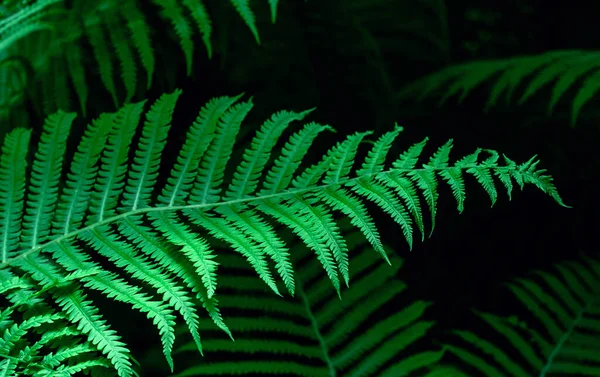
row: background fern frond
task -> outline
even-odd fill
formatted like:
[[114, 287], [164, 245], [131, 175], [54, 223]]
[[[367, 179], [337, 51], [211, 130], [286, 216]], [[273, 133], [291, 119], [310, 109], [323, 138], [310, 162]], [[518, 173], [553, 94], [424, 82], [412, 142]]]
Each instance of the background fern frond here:
[[[291, 251], [297, 276], [297, 298], [274, 299], [263, 285], [248, 277], [247, 264], [235, 254], [223, 255], [226, 267], [221, 274], [220, 285], [227, 293], [220, 295], [222, 308], [228, 315], [232, 330], [237, 334], [234, 344], [217, 336], [205, 341], [206, 359], [174, 375], [180, 377], [220, 374], [226, 376], [240, 375], [349, 376], [396, 376], [400, 370], [405, 376], [422, 376], [441, 359], [443, 352], [423, 351], [424, 346], [419, 346], [434, 323], [426, 318], [429, 302], [410, 300], [405, 283], [395, 278], [404, 262], [395, 256], [391, 258], [392, 267], [371, 256], [373, 251], [358, 232], [343, 235], [356, 249], [351, 263], [352, 273], [356, 278], [350, 288], [344, 292], [342, 301], [338, 300], [326, 276], [319, 276], [315, 261], [299, 243]], [[183, 359], [194, 349], [193, 343], [186, 343], [177, 350], [177, 356]], [[208, 332], [213, 327], [210, 321], [202, 320], [200, 326]], [[350, 224], [344, 224], [346, 230]]]
[[529, 278], [516, 280], [507, 285], [528, 312], [528, 316], [506, 318], [487, 313], [480, 312], [476, 313], [488, 326], [495, 330], [487, 335], [463, 330], [454, 332], [462, 341], [447, 347], [448, 351], [458, 357], [465, 366], [465, 370], [475, 370], [483, 376], [515, 376], [519, 377], [534, 376], [544, 377], [557, 376], [596, 376], [600, 371], [600, 322], [598, 318], [598, 306], [600, 295], [600, 264], [596, 259], [587, 259], [577, 262], [565, 262], [555, 265], [552, 272], [534, 271]]
[[[16, 99], [29, 94], [36, 101], [42, 118], [57, 110], [74, 111], [73, 102], [67, 99], [74, 88], [83, 115], [90, 105], [88, 101], [90, 78], [96, 74], [89, 66], [97, 66], [100, 80], [112, 98], [116, 109], [142, 93], [139, 83], [145, 77], [145, 89], [151, 88], [156, 72], [156, 28], [150, 26], [149, 18], [155, 10], [169, 26], [167, 30], [173, 30], [184, 57], [187, 75], [191, 76], [195, 55], [195, 34], [200, 33], [209, 58], [213, 55], [212, 36], [213, 22], [203, 0], [182, 0], [154, 1], [148, 11], [146, 5], [137, 0], [92, 2], [85, 0], [66, 2], [62, 0], [36, 0], [30, 5], [17, 9], [0, 20], [0, 60], [19, 57], [31, 63], [32, 75], [41, 82], [42, 92], [22, 87], [14, 88], [18, 93], [7, 93], [5, 98], [0, 98], [0, 104], [10, 104], [9, 98]], [[251, 31], [258, 43], [259, 36], [254, 13], [247, 1], [231, 0], [232, 6]], [[278, 2], [270, 2], [271, 18], [275, 19]], [[88, 48], [93, 52], [95, 63], [91, 64]], [[42, 40], [43, 49], [35, 47]], [[43, 91], [53, 95], [42, 95]]]
[[428, 97], [440, 97], [439, 104], [443, 104], [451, 97], [458, 95], [461, 102], [479, 86], [486, 84], [490, 86], [486, 109], [496, 106], [503, 96], [506, 103], [510, 103], [516, 95], [520, 98], [515, 103], [522, 104], [548, 85], [552, 85], [550, 101], [547, 106], [547, 113], [551, 114], [563, 96], [574, 87], [577, 88], [571, 106], [571, 126], [575, 124], [582, 108], [600, 91], [600, 75], [597, 71], [598, 67], [597, 60], [600, 55], [597, 51], [575, 50], [557, 50], [534, 55], [491, 60], [477, 60], [445, 68], [409, 84], [398, 93], [398, 100], [416, 96], [421, 101]]

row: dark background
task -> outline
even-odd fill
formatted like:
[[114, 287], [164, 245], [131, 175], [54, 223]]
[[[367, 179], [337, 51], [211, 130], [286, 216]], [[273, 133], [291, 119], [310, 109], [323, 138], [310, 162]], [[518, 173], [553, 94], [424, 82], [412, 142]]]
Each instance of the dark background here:
[[[432, 236], [409, 251], [398, 226], [380, 211], [372, 211], [383, 239], [407, 262], [398, 276], [410, 286], [410, 296], [435, 302], [430, 315], [446, 329], [469, 325], [471, 307], [504, 315], [523, 311], [502, 283], [536, 269], [548, 270], [553, 263], [567, 259], [577, 259], [580, 254], [598, 256], [596, 241], [598, 204], [595, 183], [600, 164], [598, 154], [600, 113], [594, 109], [600, 102], [597, 97], [587, 104], [574, 128], [569, 125], [571, 95], [566, 95], [550, 117], [546, 113], [550, 89], [521, 105], [503, 103], [483, 111], [490, 85], [481, 85], [461, 103], [452, 97], [440, 108], [433, 99], [420, 102], [398, 99], [397, 93], [416, 78], [454, 64], [477, 59], [497, 59], [563, 49], [599, 49], [596, 9], [587, 2], [569, 1], [558, 7], [542, 1], [482, 1], [466, 0], [440, 1], [394, 0], [387, 1], [311, 0], [280, 1], [277, 24], [270, 24], [267, 1], [253, 1], [262, 42], [259, 47], [232, 8], [215, 0], [206, 2], [214, 19], [213, 58], [208, 60], [200, 41], [197, 45], [192, 76], [186, 78], [184, 62], [171, 28], [167, 28], [151, 4], [145, 10], [153, 25], [157, 59], [157, 79], [148, 93], [140, 93], [136, 99], [154, 99], [167, 90], [184, 89], [176, 111], [172, 134], [176, 135], [168, 145], [174, 152], [201, 105], [214, 96], [242, 94], [254, 97], [255, 106], [242, 130], [239, 147], [248, 141], [262, 121], [279, 109], [300, 110], [317, 107], [309, 119], [337, 129], [336, 141], [356, 131], [374, 130], [376, 138], [397, 123], [405, 127], [390, 155], [395, 156], [427, 136], [431, 140], [423, 155], [429, 156], [451, 137], [455, 145], [451, 158], [456, 160], [480, 147], [498, 150], [520, 163], [537, 154], [543, 166], [553, 177], [564, 202], [574, 208], [564, 208], [533, 187], [526, 186], [525, 192], [514, 192], [510, 202], [500, 185], [498, 203], [491, 209], [488, 197], [474, 179], [467, 179], [465, 211], [459, 215], [450, 189], [441, 184], [436, 228]], [[89, 90], [93, 109], [80, 121], [95, 118], [99, 111], [115, 110], [108, 94], [99, 84], [97, 90]], [[333, 137], [320, 137], [313, 150], [325, 150], [333, 145]], [[32, 103], [26, 103], [32, 126], [42, 119]], [[147, 349], [146, 338], [131, 340], [132, 349]]]

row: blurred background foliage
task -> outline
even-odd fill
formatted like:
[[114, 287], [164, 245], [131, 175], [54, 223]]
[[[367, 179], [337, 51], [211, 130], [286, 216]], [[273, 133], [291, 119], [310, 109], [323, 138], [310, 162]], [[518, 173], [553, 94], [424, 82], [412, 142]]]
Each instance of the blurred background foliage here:
[[[433, 149], [453, 137], [456, 156], [470, 153], [477, 147], [497, 149], [518, 162], [538, 153], [542, 165], [551, 173], [565, 202], [574, 208], [567, 211], [531, 189], [500, 201], [491, 209], [483, 190], [472, 189], [463, 215], [457, 215], [450, 190], [441, 193], [438, 224], [432, 237], [409, 252], [394, 224], [377, 218], [383, 238], [405, 262], [398, 275], [410, 288], [410, 296], [436, 303], [429, 311], [442, 328], [457, 328], [469, 323], [468, 308], [475, 307], [502, 315], [524, 309], [513, 306], [500, 283], [534, 268], [543, 269], [560, 260], [574, 258], [582, 253], [597, 256], [598, 205], [596, 180], [599, 171], [600, 97], [593, 92], [572, 123], [572, 103], [580, 91], [596, 82], [599, 65], [590, 59], [600, 47], [599, 35], [593, 31], [597, 17], [590, 3], [571, 2], [550, 6], [539, 0], [516, 1], [436, 0], [280, 0], [275, 24], [267, 1], [250, 1], [260, 39], [260, 45], [232, 4], [221, 0], [204, 1], [212, 20], [211, 58], [199, 32], [194, 31], [191, 68], [178, 42], [178, 32], [171, 27], [155, 1], [130, 1], [146, 19], [156, 64], [150, 76], [140, 59], [136, 59], [137, 82], [129, 83], [122, 77], [118, 48], [108, 46], [113, 67], [109, 73], [97, 62], [89, 36], [89, 29], [100, 26], [106, 33], [113, 23], [128, 22], [116, 19], [115, 12], [123, 12], [117, 0], [90, 1], [46, 0], [42, 9], [26, 19], [27, 30], [15, 31], [9, 17], [19, 10], [42, 2], [15, 0], [0, 3], [0, 110], [1, 132], [21, 124], [40, 130], [42, 119], [57, 108], [79, 112], [80, 121], [89, 121], [103, 111], [112, 111], [124, 101], [152, 98], [178, 87], [184, 89], [173, 131], [187, 127], [200, 103], [218, 95], [246, 93], [255, 97], [254, 123], [242, 130], [247, 139], [260, 121], [279, 109], [301, 110], [317, 106], [312, 119], [331, 125], [344, 134], [372, 128], [378, 135], [393, 128], [394, 121], [405, 127], [394, 153], [428, 136]], [[562, 84], [566, 93], [547, 111], [560, 76], [522, 104], [516, 102], [541, 66], [514, 82], [515, 100], [485, 105], [503, 70], [480, 79], [464, 96], [454, 95], [439, 103], [448, 86], [420, 99], [428, 75], [467, 63], [473, 64], [464, 72], [476, 75], [490, 62], [539, 56], [553, 50], [584, 50], [576, 62], [585, 68]], [[135, 329], [139, 348], [144, 349], [143, 331]], [[107, 85], [108, 76], [116, 83], [112, 94]], [[455, 75], [450, 84], [460, 83], [465, 75]]]

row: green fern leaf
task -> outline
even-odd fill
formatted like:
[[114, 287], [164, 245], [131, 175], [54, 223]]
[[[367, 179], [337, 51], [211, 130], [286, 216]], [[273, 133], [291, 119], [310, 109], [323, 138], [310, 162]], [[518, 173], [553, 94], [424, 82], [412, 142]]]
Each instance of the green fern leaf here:
[[112, 129], [112, 124], [107, 121], [107, 117], [102, 117], [93, 121], [90, 126], [86, 129], [78, 148], [74, 155], [70, 170], [68, 174], [68, 178], [56, 211], [55, 220], [52, 225], [53, 234], [62, 235], [68, 234], [72, 231], [78, 229], [81, 225], [89, 202], [94, 181], [98, 170], [96, 165], [99, 159], [103, 148]]
[[190, 128], [187, 134], [185, 143], [182, 148], [174, 165], [167, 182], [158, 199], [161, 204], [171, 206], [183, 203], [187, 198], [193, 185], [197, 173], [196, 169], [209, 145], [214, 137], [217, 124], [224, 114], [242, 95], [233, 98], [227, 97], [220, 97], [212, 100], [202, 108], [196, 120]]
[[273, 166], [268, 172], [263, 184], [263, 188], [259, 192], [260, 196], [269, 195], [287, 189], [291, 182], [294, 174], [308, 151], [309, 147], [319, 133], [325, 130], [333, 131], [332, 127], [320, 125], [312, 122], [305, 125], [303, 129], [291, 136], [287, 143], [283, 147], [279, 156], [274, 162]]
[[250, 101], [244, 103], [233, 105], [222, 117], [215, 130], [215, 136], [204, 156], [200, 164], [200, 169], [190, 193], [190, 199], [201, 204], [217, 202], [218, 198], [219, 187], [223, 180], [226, 163], [231, 155], [236, 135], [238, 134], [242, 121], [254, 105]]
[[373, 146], [373, 147], [368, 153], [362, 166], [357, 172], [358, 175], [364, 175], [377, 173], [383, 170], [388, 153], [392, 143], [403, 129], [396, 124], [395, 129], [381, 136]]
[[118, 199], [123, 190], [124, 184], [124, 180], [127, 169], [127, 156], [132, 137], [143, 110], [144, 103], [142, 102], [137, 104], [127, 105], [120, 109], [116, 114], [101, 116], [101, 122], [110, 122], [112, 126], [112, 130], [109, 136], [108, 141], [109, 148], [106, 149], [101, 159], [101, 168], [98, 173], [97, 181], [91, 196], [90, 209], [92, 215], [89, 219], [89, 223], [99, 222], [103, 221], [105, 217], [112, 215], [117, 207]]
[[381, 242], [378, 231], [364, 204], [357, 198], [353, 196], [347, 191], [343, 189], [326, 189], [319, 195], [319, 199], [323, 200], [330, 208], [338, 210], [348, 216], [352, 224], [360, 229], [372, 246], [389, 264], [390, 262]]
[[263, 171], [270, 156], [271, 152], [280, 136], [292, 121], [300, 121], [312, 111], [312, 109], [301, 113], [285, 112], [281, 112], [274, 115], [271, 120], [264, 123], [257, 133], [256, 137], [252, 141], [250, 147], [244, 155], [242, 163], [238, 166], [237, 170], [234, 174], [232, 181], [223, 200], [235, 200], [243, 198], [254, 192], [257, 186], [259, 177]]
[[170, 126], [172, 116], [177, 100], [181, 93], [179, 90], [170, 94], [164, 95], [152, 105], [151, 109], [147, 112], [141, 137], [139, 143], [139, 148], [135, 151], [135, 155], [132, 163], [129, 168], [129, 174], [123, 195], [123, 205], [129, 210], [135, 211], [139, 208], [147, 207], [150, 203], [150, 197], [156, 183], [158, 172], [160, 157], [166, 143], [167, 135]]
[[49, 237], [51, 222], [58, 199], [58, 193], [57, 186], [59, 182], [66, 146], [67, 137], [72, 123], [75, 118], [74, 114], [59, 112], [48, 117], [44, 125], [45, 129], [36, 152], [28, 187], [30, 194], [27, 199], [23, 224], [21, 241], [30, 248], [34, 248], [40, 243], [44, 243]]
[[0, 159], [0, 208], [2, 208], [0, 220], [1, 249], [2, 263], [4, 263], [10, 258], [15, 257], [14, 250], [17, 249], [21, 233], [20, 219], [22, 218], [25, 191], [26, 169], [26, 159], [30, 135], [30, 130], [19, 129], [7, 135], [2, 146], [2, 155]]
[[168, 216], [168, 214], [161, 214], [154, 216], [156, 219], [154, 223], [155, 227], [165, 233], [172, 243], [182, 247], [182, 250], [196, 268], [196, 273], [202, 277], [202, 281], [206, 290], [208, 299], [214, 295], [216, 288], [216, 271], [218, 263], [214, 261], [214, 257], [206, 241], [202, 239], [197, 239], [189, 230], [187, 226], [181, 223], [173, 216]]
[[408, 244], [410, 249], [412, 249], [412, 222], [401, 202], [394, 196], [390, 189], [381, 185], [365, 181], [358, 181], [352, 189], [358, 194], [367, 198], [375, 203], [387, 213], [391, 215], [394, 220], [402, 227], [403, 234]]
[[[180, 313], [196, 347], [202, 354], [200, 305], [210, 321], [233, 339], [233, 335], [221, 315], [217, 298], [221, 284], [217, 268], [224, 263], [213, 250], [215, 240], [222, 241], [242, 257], [269, 289], [279, 295], [279, 281], [292, 294], [304, 301], [302, 287], [299, 291], [290, 253], [273, 222], [289, 227], [317, 257], [312, 259], [310, 274], [320, 273], [313, 267], [321, 265], [326, 274], [318, 279], [330, 282], [341, 298], [341, 279], [348, 287], [350, 279], [349, 247], [336, 218], [336, 211], [346, 215], [385, 260], [390, 263], [365, 204], [368, 200], [390, 215], [401, 227], [408, 244], [412, 246], [413, 220], [423, 234], [422, 197], [430, 207], [433, 229], [440, 177], [452, 187], [461, 209], [466, 196], [461, 174], [472, 174], [495, 201], [497, 175], [510, 193], [513, 179], [520, 187], [533, 184], [564, 206], [550, 178], [534, 158], [520, 165], [507, 158], [499, 165], [499, 154], [494, 151], [481, 163], [479, 151], [450, 163], [451, 141], [440, 147], [426, 163], [417, 168], [427, 140], [410, 147], [386, 168], [387, 155], [400, 127], [377, 139], [361, 164], [356, 159], [370, 132], [352, 134], [326, 152], [318, 163], [299, 171], [317, 134], [332, 128], [310, 122], [290, 136], [279, 151], [272, 153], [280, 137], [294, 122], [303, 120], [310, 112], [279, 112], [261, 126], [236, 167], [230, 160], [240, 128], [252, 106], [252, 100], [235, 104], [241, 96], [216, 98], [203, 107], [190, 129], [173, 165], [159, 189], [162, 156], [180, 90], [159, 97], [146, 112], [145, 101], [126, 105], [113, 114], [102, 114], [86, 128], [73, 156], [67, 154], [66, 141], [75, 114], [58, 112], [47, 119], [30, 169], [25, 165], [29, 132], [19, 128], [6, 135], [0, 158], [0, 205], [3, 262], [0, 266], [0, 290], [10, 306], [0, 311], [0, 324], [5, 328], [28, 326], [26, 320], [41, 321], [40, 331], [56, 331], [57, 324], [45, 322], [43, 315], [61, 315], [60, 319], [73, 327], [64, 337], [86, 337], [89, 348], [101, 353], [121, 377], [134, 375], [129, 349], [101, 315], [95, 303], [87, 298], [90, 289], [145, 314], [157, 327], [166, 361], [173, 370], [174, 312]], [[426, 307], [419, 304], [386, 323], [350, 342], [347, 351], [330, 361], [331, 367], [344, 369], [357, 362], [361, 343], [374, 347], [389, 326], [408, 326]], [[43, 364], [42, 349], [55, 346], [33, 340], [9, 342], [5, 355], [18, 361], [4, 364], [6, 370], [33, 370]], [[46, 359], [57, 373], [105, 366], [88, 362], [79, 356], [85, 348], [57, 348], [74, 357]], [[401, 345], [422, 337], [431, 324], [421, 323], [404, 331], [393, 343]], [[390, 353], [384, 347], [373, 353], [372, 364], [357, 365], [356, 374], [370, 374]]]

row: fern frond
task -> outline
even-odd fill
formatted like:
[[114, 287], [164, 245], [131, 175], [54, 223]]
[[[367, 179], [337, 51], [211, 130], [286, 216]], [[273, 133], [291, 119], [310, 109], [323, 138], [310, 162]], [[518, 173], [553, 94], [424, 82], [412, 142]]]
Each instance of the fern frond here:
[[548, 115], [552, 113], [559, 101], [570, 88], [578, 86], [577, 91], [571, 106], [571, 126], [575, 124], [583, 107], [600, 91], [600, 75], [597, 71], [598, 65], [597, 61], [600, 54], [596, 51], [574, 50], [560, 50], [534, 55], [492, 60], [473, 61], [445, 68], [407, 85], [398, 95], [398, 99], [405, 99], [417, 95], [420, 102], [428, 97], [440, 97], [439, 104], [443, 104], [452, 96], [459, 95], [459, 101], [463, 101], [476, 87], [486, 83], [493, 83], [485, 109], [495, 106], [504, 93], [506, 102], [510, 103], [520, 88], [522, 93], [517, 103], [522, 104], [549, 84], [554, 83], [551, 92], [551, 97], [547, 107]]
[[[434, 226], [440, 177], [451, 185], [460, 211], [465, 200], [464, 173], [474, 176], [493, 201], [497, 200], [495, 175], [511, 194], [513, 179], [520, 187], [532, 183], [564, 206], [551, 180], [533, 159], [519, 165], [506, 157], [501, 165], [497, 151], [479, 150], [455, 163], [450, 163], [451, 141], [439, 148], [421, 167], [417, 167], [427, 140], [412, 146], [395, 160], [386, 161], [399, 127], [375, 141], [361, 164], [356, 159], [370, 132], [352, 134], [329, 150], [318, 163], [299, 171], [316, 136], [331, 127], [308, 122], [276, 151], [279, 139], [292, 124], [303, 120], [311, 112], [279, 112], [262, 124], [237, 165], [231, 160], [239, 130], [252, 107], [251, 100], [235, 104], [241, 96], [216, 98], [203, 107], [189, 131], [171, 170], [161, 181], [159, 170], [173, 115], [181, 90], [161, 96], [146, 112], [145, 101], [126, 105], [114, 114], [102, 114], [87, 127], [72, 157], [67, 155], [66, 140], [75, 114], [59, 112], [47, 118], [30, 170], [24, 164], [30, 132], [18, 128], [7, 135], [0, 158], [2, 262], [0, 266], [0, 290], [14, 309], [53, 314], [52, 307], [76, 328], [76, 335], [86, 337], [96, 351], [102, 352], [120, 376], [134, 375], [128, 348], [104, 320], [94, 302], [87, 298], [89, 289], [128, 305], [146, 315], [158, 329], [165, 357], [171, 369], [174, 343], [174, 311], [181, 315], [198, 351], [203, 352], [197, 300], [212, 322], [232, 339], [232, 334], [221, 315], [217, 298], [220, 284], [217, 268], [223, 263], [212, 247], [217, 239], [245, 258], [258, 277], [276, 294], [280, 293], [279, 281], [292, 295], [298, 292], [289, 249], [272, 223], [281, 223], [299, 237], [316, 255], [312, 263], [321, 265], [340, 298], [342, 280], [348, 287], [350, 279], [349, 249], [336, 218], [336, 211], [346, 215], [380, 254], [390, 263], [366, 204], [369, 200], [399, 223], [410, 246], [414, 223], [423, 232], [422, 199], [429, 206]], [[25, 364], [23, 345], [17, 342], [8, 355]], [[356, 350], [350, 350], [340, 367], [353, 362]], [[379, 330], [361, 339], [368, 343], [381, 335]], [[418, 336], [426, 328], [415, 327], [408, 335]], [[479, 163], [478, 158], [486, 152], [490, 157]], [[83, 369], [86, 360], [75, 357]]]
[[532, 317], [526, 321], [515, 317], [505, 318], [486, 313], [478, 313], [478, 316], [497, 332], [507, 344], [500, 346], [486, 336], [467, 331], [455, 331], [465, 345], [451, 345], [447, 347], [448, 351], [456, 355], [465, 364], [485, 376], [514, 376], [518, 377], [537, 376], [542, 377], [570, 375], [587, 376], [596, 376], [600, 371], [600, 322], [598, 318], [598, 304], [600, 296], [600, 264], [597, 260], [586, 259], [581, 262], [567, 262], [556, 265], [553, 273], [542, 271], [535, 271], [530, 278], [516, 280], [508, 285], [512, 292], [530, 313]]

